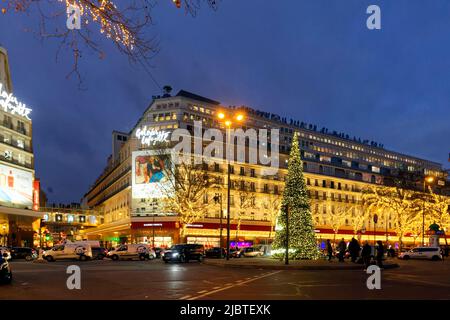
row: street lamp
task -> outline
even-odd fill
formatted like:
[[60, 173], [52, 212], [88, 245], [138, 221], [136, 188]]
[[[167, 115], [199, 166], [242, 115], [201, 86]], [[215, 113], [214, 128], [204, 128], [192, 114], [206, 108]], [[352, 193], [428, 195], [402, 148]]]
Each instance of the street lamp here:
[[[229, 260], [230, 252], [230, 199], [231, 181], [230, 177], [231, 173], [231, 165], [229, 159], [225, 155], [227, 163], [227, 252], [226, 259]], [[226, 142], [230, 144], [231, 136], [231, 130], [233, 125], [233, 121], [237, 122], [241, 122], [245, 119], [244, 114], [240, 113], [229, 115], [223, 112], [219, 112], [217, 115], [218, 119], [224, 123], [226, 128], [227, 134]], [[233, 151], [234, 154], [234, 148]]]
[[[422, 217], [422, 246], [424, 246], [425, 232], [425, 196], [423, 200]], [[426, 185], [428, 184], [432, 184], [434, 181], [434, 177], [432, 176], [428, 176], [427, 178], [426, 176], [423, 182], [423, 192], [426, 193]]]
[[219, 246], [222, 247], [222, 230], [223, 232], [222, 223], [223, 215], [222, 198], [222, 194], [220, 193], [216, 193], [214, 197], [214, 200], [216, 204], [220, 203], [220, 217], [219, 234]]

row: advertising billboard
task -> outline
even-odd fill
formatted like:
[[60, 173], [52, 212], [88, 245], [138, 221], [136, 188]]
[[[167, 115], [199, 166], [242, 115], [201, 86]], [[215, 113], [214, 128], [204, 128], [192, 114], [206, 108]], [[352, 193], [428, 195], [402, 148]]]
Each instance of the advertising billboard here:
[[173, 184], [171, 175], [172, 169], [172, 162], [169, 154], [163, 154], [159, 151], [146, 150], [133, 152], [132, 157], [132, 209], [133, 213], [159, 213], [161, 210], [161, 199], [170, 196]]
[[1, 205], [18, 207], [16, 206], [31, 208], [33, 204], [33, 176], [31, 172], [25, 171], [0, 164], [0, 203]]

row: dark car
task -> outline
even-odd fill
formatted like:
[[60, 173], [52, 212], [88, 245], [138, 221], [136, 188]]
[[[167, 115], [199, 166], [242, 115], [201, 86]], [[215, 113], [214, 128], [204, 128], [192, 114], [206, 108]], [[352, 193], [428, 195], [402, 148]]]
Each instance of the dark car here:
[[185, 262], [189, 262], [191, 260], [198, 260], [199, 262], [203, 261], [204, 255], [205, 253], [203, 245], [195, 244], [179, 244], [172, 246], [169, 250], [165, 251], [163, 258], [164, 262], [167, 263], [171, 261]]
[[9, 264], [5, 257], [9, 256], [5, 253], [0, 256], [0, 283], [3, 283], [7, 284], [11, 283], [12, 279], [12, 272]]
[[213, 247], [215, 248], [211, 248], [205, 251], [205, 257], [208, 258], [217, 258], [221, 259], [225, 257], [226, 257], [226, 251], [224, 248], [218, 247]]
[[108, 251], [106, 248], [100, 247], [93, 247], [91, 248], [92, 252], [92, 258], [95, 259], [100, 260], [104, 259], [107, 255]]
[[24, 259], [28, 261], [32, 261], [38, 257], [38, 254], [36, 250], [32, 248], [24, 247], [12, 247], [10, 250], [12, 260], [13, 259]]
[[163, 249], [159, 247], [157, 247], [153, 248], [153, 249], [155, 253], [155, 257], [158, 259], [161, 258], [164, 253], [164, 249]]

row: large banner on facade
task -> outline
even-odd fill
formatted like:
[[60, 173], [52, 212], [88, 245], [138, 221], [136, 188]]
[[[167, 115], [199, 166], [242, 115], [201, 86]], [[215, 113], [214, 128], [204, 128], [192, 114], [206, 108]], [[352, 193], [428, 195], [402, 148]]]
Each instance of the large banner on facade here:
[[172, 170], [172, 162], [169, 154], [163, 154], [159, 151], [145, 150], [147, 151], [137, 151], [132, 153], [132, 213], [159, 213], [161, 210], [161, 203], [163, 198], [170, 196], [173, 184], [170, 179], [174, 178], [171, 174]]
[[33, 176], [31, 172], [25, 171], [0, 164], [0, 204], [7, 206], [16, 206], [31, 208], [33, 204]]

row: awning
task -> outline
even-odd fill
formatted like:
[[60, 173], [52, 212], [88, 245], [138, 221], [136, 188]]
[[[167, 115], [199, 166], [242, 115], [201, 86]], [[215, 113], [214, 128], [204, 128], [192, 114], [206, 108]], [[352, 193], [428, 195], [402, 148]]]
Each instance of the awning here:
[[38, 211], [35, 211], [27, 209], [23, 209], [15, 208], [0, 206], [0, 213], [5, 214], [17, 215], [22, 216], [28, 216], [32, 217], [41, 218], [43, 217], [43, 213]]

